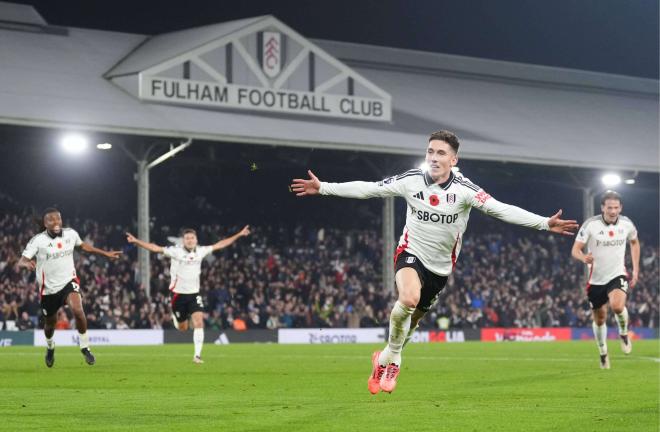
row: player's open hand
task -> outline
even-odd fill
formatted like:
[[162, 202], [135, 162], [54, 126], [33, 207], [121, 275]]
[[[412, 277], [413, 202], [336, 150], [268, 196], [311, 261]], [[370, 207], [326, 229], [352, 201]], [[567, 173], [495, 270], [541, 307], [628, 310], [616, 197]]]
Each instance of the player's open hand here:
[[35, 271], [36, 269], [36, 263], [34, 260], [30, 259], [23, 259], [19, 260], [14, 267], [15, 273], [19, 273], [21, 268], [25, 268], [29, 270], [30, 271]]
[[105, 255], [107, 258], [113, 261], [118, 259], [122, 254], [124, 252], [120, 251], [107, 251]]
[[126, 235], [127, 241], [132, 244], [136, 242], [136, 237], [132, 235], [133, 234], [127, 232]]
[[632, 277], [629, 284], [631, 288], [634, 288], [636, 285], [638, 281], [639, 275], [638, 271], [633, 271], [632, 273]]
[[308, 170], [309, 180], [301, 179], [293, 179], [293, 183], [290, 187], [292, 192], [299, 196], [314, 195], [319, 194], [321, 183], [311, 170]]
[[250, 229], [249, 225], [247, 225], [238, 233], [241, 237], [250, 235], [251, 232]]
[[556, 214], [549, 218], [548, 222], [549, 230], [553, 232], [565, 235], [572, 235], [576, 232], [579, 227], [576, 220], [564, 220], [559, 218], [562, 214], [561, 208]]

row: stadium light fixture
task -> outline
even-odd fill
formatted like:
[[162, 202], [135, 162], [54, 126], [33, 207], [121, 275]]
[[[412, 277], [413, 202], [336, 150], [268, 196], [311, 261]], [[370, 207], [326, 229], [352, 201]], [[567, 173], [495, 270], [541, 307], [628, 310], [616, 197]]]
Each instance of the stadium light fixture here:
[[63, 149], [67, 152], [73, 154], [81, 154], [88, 148], [89, 144], [88, 138], [81, 134], [75, 133], [68, 133], [62, 137], [60, 143]]
[[603, 175], [601, 179], [602, 183], [607, 187], [612, 187], [617, 185], [621, 183], [622, 179], [621, 178], [618, 174], [609, 173], [604, 175]]
[[423, 171], [424, 172], [428, 171], [429, 167], [427, 163], [426, 162], [422, 162], [419, 166], [419, 169]]
[[629, 178], [624, 181], [624, 183], [628, 185], [632, 185], [636, 182], [634, 178]]
[[456, 173], [460, 172], [460, 168], [458, 166], [454, 166], [453, 168], [452, 166], [452, 170], [455, 174]]
[[97, 149], [102, 150], [108, 150], [112, 148], [112, 144], [108, 143], [100, 143], [96, 145]]

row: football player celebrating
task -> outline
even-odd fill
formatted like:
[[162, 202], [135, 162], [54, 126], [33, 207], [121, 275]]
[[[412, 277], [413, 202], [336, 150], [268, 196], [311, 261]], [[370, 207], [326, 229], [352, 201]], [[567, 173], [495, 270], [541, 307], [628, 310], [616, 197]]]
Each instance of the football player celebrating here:
[[87, 333], [87, 322], [82, 303], [80, 284], [74, 265], [73, 253], [76, 246], [85, 252], [100, 255], [115, 261], [121, 255], [121, 251], [107, 251], [96, 248], [82, 241], [78, 233], [71, 228], [63, 228], [62, 216], [57, 208], [48, 208], [43, 212], [41, 220], [43, 231], [34, 236], [28, 243], [17, 264], [17, 268], [25, 268], [36, 272], [36, 279], [40, 289], [40, 304], [44, 318], [44, 330], [47, 346], [45, 360], [47, 367], [52, 367], [54, 363], [55, 344], [53, 340], [58, 310], [65, 304], [69, 306], [75, 318], [76, 328], [79, 334], [79, 347], [87, 363], [92, 366], [95, 362], [95, 358], [89, 348], [89, 337]]
[[[572, 256], [589, 267], [589, 279], [587, 285], [587, 296], [593, 312], [592, 328], [600, 352], [600, 368], [609, 370], [610, 366], [607, 348], [607, 330], [606, 321], [608, 303], [615, 315], [623, 352], [629, 355], [632, 349], [631, 339], [628, 335], [628, 312], [625, 304], [628, 290], [636, 285], [639, 275], [640, 244], [637, 238], [637, 231], [634, 224], [628, 217], [621, 215], [622, 208], [621, 197], [617, 192], [608, 191], [602, 195], [601, 206], [601, 214], [587, 219], [579, 231], [572, 249]], [[633, 270], [630, 282], [625, 265], [626, 242], [630, 243]], [[582, 253], [586, 244], [589, 253]]]
[[543, 217], [514, 206], [501, 203], [460, 174], [455, 174], [452, 169], [458, 162], [459, 139], [452, 133], [447, 131], [438, 131], [430, 136], [426, 152], [427, 170], [414, 169], [378, 182], [365, 182], [359, 181], [340, 183], [322, 182], [309, 170], [309, 179], [294, 179], [290, 189], [298, 196], [317, 195], [333, 195], [351, 198], [362, 198], [400, 196], [406, 199], [408, 207], [406, 223], [397, 248], [395, 258], [395, 280], [398, 292], [398, 299], [391, 310], [388, 344], [382, 352], [375, 352], [372, 356], [372, 373], [368, 381], [368, 389], [373, 395], [380, 391], [391, 392], [395, 389], [397, 377], [400, 370], [402, 349], [417, 327], [419, 321], [436, 301], [454, 268], [461, 248], [462, 237], [467, 225], [470, 210], [474, 208], [504, 221], [540, 230], [547, 230], [557, 233], [570, 235], [578, 226], [575, 220], [560, 220], [561, 210], [551, 217]]
[[202, 298], [199, 293], [200, 286], [201, 261], [208, 255], [218, 250], [228, 247], [238, 239], [250, 234], [250, 227], [246, 225], [242, 230], [230, 237], [221, 240], [210, 246], [199, 246], [196, 231], [192, 229], [183, 229], [183, 245], [165, 247], [143, 241], [127, 233], [127, 242], [155, 253], [161, 253], [171, 259], [171, 268], [170, 273], [171, 279], [170, 290], [172, 294], [171, 303], [173, 314], [173, 320], [178, 330], [184, 331], [188, 330], [188, 319], [191, 318], [193, 327], [194, 356], [193, 362], [199, 364], [203, 363], [201, 356], [204, 338], [204, 325], [203, 316], [204, 306]]

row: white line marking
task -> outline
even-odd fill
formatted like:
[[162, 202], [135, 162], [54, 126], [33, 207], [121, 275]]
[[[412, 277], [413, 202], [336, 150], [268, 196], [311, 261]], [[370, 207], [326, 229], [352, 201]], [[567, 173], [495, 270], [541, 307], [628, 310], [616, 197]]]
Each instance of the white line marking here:
[[644, 359], [660, 363], [660, 358], [654, 357], [642, 356], [638, 356], [640, 357], [632, 357], [635, 358]]

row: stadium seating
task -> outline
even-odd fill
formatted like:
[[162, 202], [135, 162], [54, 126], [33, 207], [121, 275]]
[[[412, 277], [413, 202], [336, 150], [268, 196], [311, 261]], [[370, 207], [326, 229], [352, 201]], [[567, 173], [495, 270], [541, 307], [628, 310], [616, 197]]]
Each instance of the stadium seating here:
[[[306, 327], [369, 327], [386, 325], [394, 293], [381, 289], [381, 239], [377, 230], [358, 231], [329, 228], [266, 225], [253, 227], [253, 235], [208, 258], [202, 269], [202, 293], [205, 300], [207, 326], [216, 329], [234, 328], [234, 320], [241, 319], [251, 328]], [[528, 232], [522, 235], [509, 225], [495, 222], [480, 232], [467, 232], [456, 271], [436, 305], [421, 324], [426, 328], [443, 328], [590, 326], [590, 317], [583, 281], [583, 267], [570, 258], [571, 239], [540, 232]], [[152, 255], [152, 283], [150, 299], [138, 284], [135, 248], [126, 243], [124, 233], [128, 229], [120, 225], [103, 225], [91, 220], [70, 220], [69, 225], [75, 228], [85, 241], [100, 247], [121, 248], [126, 254], [113, 264], [99, 257], [77, 254], [76, 264], [83, 288], [83, 298], [90, 328], [172, 328], [169, 306], [169, 260], [162, 256]], [[0, 220], [0, 323], [26, 328], [37, 323], [40, 309], [34, 275], [24, 272], [18, 275], [12, 268], [36, 229], [27, 210], [5, 213]], [[628, 302], [632, 326], [654, 327], [658, 325], [658, 246], [643, 244], [640, 283], [632, 292]], [[237, 231], [238, 227], [206, 225], [198, 229], [201, 244], [208, 243]], [[152, 240], [165, 245], [173, 230], [165, 227], [154, 231]]]

